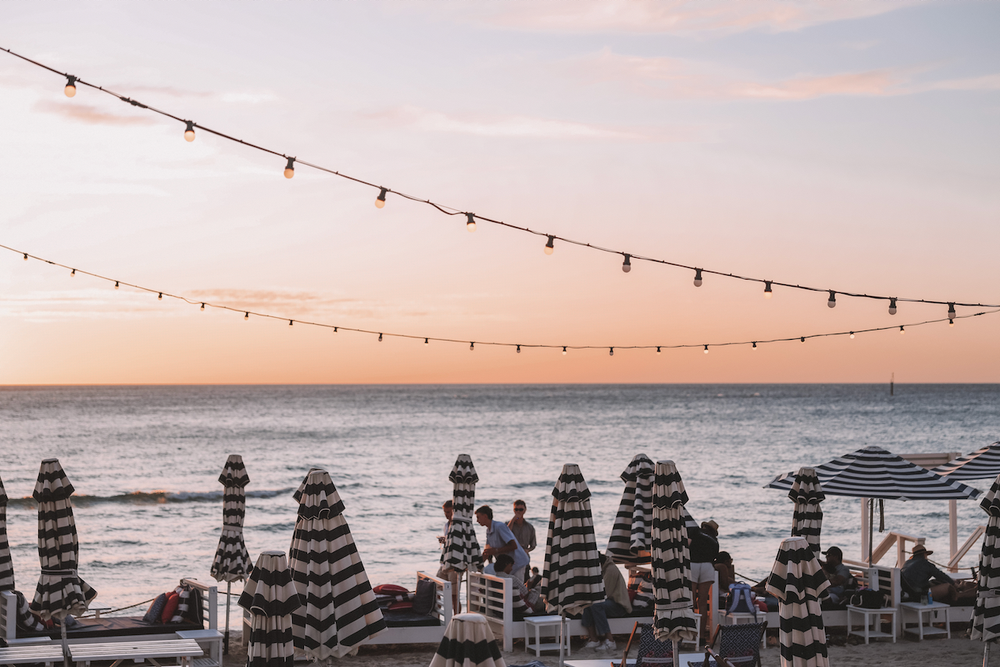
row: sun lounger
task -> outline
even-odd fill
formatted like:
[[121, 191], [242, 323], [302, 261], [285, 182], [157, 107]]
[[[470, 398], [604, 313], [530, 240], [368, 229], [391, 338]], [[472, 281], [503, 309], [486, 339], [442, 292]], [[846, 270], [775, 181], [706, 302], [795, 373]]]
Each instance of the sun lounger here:
[[[165, 640], [70, 644], [70, 653], [75, 664], [88, 666], [94, 661], [111, 662], [111, 667], [117, 667], [127, 661], [133, 663], [148, 661], [154, 665], [160, 665], [164, 658], [174, 664], [178, 662], [185, 667], [193, 665], [192, 658], [202, 655], [202, 649], [194, 639], [167, 639]], [[6, 648], [0, 648], [0, 664], [6, 665], [40, 663], [50, 665], [63, 662], [62, 642], [49, 641], [41, 644], [24, 644]]]
[[436, 585], [434, 604], [429, 614], [423, 616], [411, 613], [394, 613], [385, 615], [388, 628], [374, 637], [368, 639], [364, 644], [371, 645], [439, 643], [453, 615], [452, 596], [452, 583], [423, 572], [417, 572], [417, 581], [430, 580]]

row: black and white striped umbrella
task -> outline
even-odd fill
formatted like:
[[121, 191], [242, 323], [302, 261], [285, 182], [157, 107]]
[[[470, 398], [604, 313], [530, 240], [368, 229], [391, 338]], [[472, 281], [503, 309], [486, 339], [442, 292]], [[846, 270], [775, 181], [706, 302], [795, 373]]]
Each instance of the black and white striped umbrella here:
[[557, 613], [574, 614], [593, 603], [603, 600], [605, 596], [602, 568], [599, 560], [590, 501], [590, 492], [578, 465], [565, 464], [552, 493], [553, 499], [546, 543], [543, 578], [541, 584], [542, 594]]
[[244, 586], [237, 604], [251, 613], [250, 635], [247, 650], [248, 655], [246, 667], [292, 667], [294, 662], [294, 650], [292, 624], [292, 614], [302, 606], [303, 602], [294, 585], [285, 552], [275, 550], [261, 552]]
[[997, 476], [991, 488], [979, 505], [989, 516], [979, 563], [978, 594], [972, 619], [972, 639], [993, 642], [1000, 638], [1000, 475]]
[[808, 541], [803, 537], [791, 537], [783, 539], [765, 589], [779, 600], [779, 639], [781, 667], [828, 667], [829, 663], [820, 599], [830, 585]]
[[652, 505], [652, 572], [655, 597], [654, 634], [657, 640], [674, 642], [674, 654], [678, 655], [677, 644], [682, 641], [696, 640], [698, 631], [693, 606], [690, 572], [690, 557], [687, 527], [682, 510], [688, 499], [682, 479], [673, 461], [658, 461], [655, 466]]
[[1000, 441], [985, 446], [967, 455], [959, 457], [947, 463], [932, 469], [933, 472], [954, 480], [968, 480], [989, 479], [1000, 475]]
[[295, 647], [303, 650], [312, 658], [321, 661], [331, 656], [340, 658], [387, 627], [344, 515], [344, 504], [327, 471], [313, 467], [293, 496], [300, 503], [289, 554], [290, 567], [295, 586], [306, 604], [292, 614]]
[[[878, 447], [870, 446], [832, 460], [814, 468], [825, 495], [831, 495], [866, 498], [921, 500], [971, 499], [978, 497], [982, 492], [957, 481], [935, 474]], [[794, 482], [795, 473], [788, 473], [774, 479], [767, 488], [790, 490]]]
[[652, 523], [652, 490], [655, 468], [653, 461], [647, 455], [639, 453], [635, 456], [620, 477], [626, 484], [608, 543], [607, 551], [613, 561], [620, 564], [633, 564], [648, 563], [650, 559], [650, 538]]
[[8, 497], [5, 491], [2, 480], [0, 480], [0, 591], [13, 591], [15, 586], [12, 558], [7, 535], [6, 520], [6, 512], [8, 501]]
[[466, 571], [469, 567], [478, 568], [482, 562], [481, 552], [473, 524], [475, 493], [475, 488], [478, 477], [471, 458], [468, 454], [459, 454], [448, 479], [453, 483], [453, 516], [441, 557], [442, 564], [460, 572]]
[[788, 494], [794, 505], [791, 536], [800, 536], [806, 538], [815, 554], [820, 555], [820, 539], [823, 515], [821, 508], [821, 503], [825, 498], [822, 487], [814, 469], [807, 467], [803, 467], [798, 471], [791, 489]]
[[224, 487], [223, 494], [223, 525], [216, 553], [210, 571], [211, 575], [218, 581], [232, 582], [245, 580], [250, 568], [250, 558], [245, 545], [243, 528], [245, 517], [245, 487], [250, 482], [241, 455], [230, 455], [219, 478]]
[[473, 613], [456, 614], [451, 619], [437, 650], [428, 667], [507, 667], [499, 647], [485, 616]]

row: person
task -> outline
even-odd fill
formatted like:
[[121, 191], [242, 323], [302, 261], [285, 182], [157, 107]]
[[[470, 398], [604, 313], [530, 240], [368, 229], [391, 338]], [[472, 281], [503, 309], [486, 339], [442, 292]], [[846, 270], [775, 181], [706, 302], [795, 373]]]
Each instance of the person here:
[[839, 547], [834, 546], [822, 552], [827, 558], [826, 562], [820, 561], [821, 566], [830, 584], [827, 590], [832, 603], [839, 604], [844, 601], [845, 592], [855, 590], [857, 586], [857, 580], [843, 562], [843, 553]]
[[531, 567], [531, 576], [529, 580], [525, 582], [526, 586], [530, 589], [536, 588], [541, 582], [542, 577], [540, 575], [538, 567]]
[[923, 544], [918, 544], [913, 547], [910, 558], [905, 562], [901, 571], [901, 586], [910, 601], [922, 602], [929, 591], [934, 601], [943, 602], [952, 605], [957, 601], [957, 589], [953, 580], [934, 565], [926, 558], [934, 552], [926, 549]]
[[522, 573], [529, 562], [527, 554], [517, 541], [510, 529], [503, 522], [493, 520], [493, 511], [488, 505], [484, 505], [475, 510], [476, 522], [487, 528], [486, 539], [486, 545], [481, 553], [485, 560], [492, 560], [497, 554], [509, 553], [514, 560], [514, 572]]
[[462, 572], [450, 567], [445, 561], [446, 557], [445, 548], [450, 531], [454, 513], [453, 506], [453, 500], [448, 499], [442, 506], [442, 510], [446, 519], [443, 535], [438, 535], [438, 540], [442, 550], [440, 558], [440, 566], [436, 576], [452, 583], [453, 606], [454, 613], [460, 613], [460, 603], [459, 598], [460, 584], [462, 577]]
[[735, 570], [733, 560], [730, 554], [725, 551], [720, 551], [715, 558], [713, 566], [718, 573], [719, 583], [718, 595], [720, 598], [720, 605], [725, 606], [725, 596], [728, 594], [730, 585], [736, 582]]
[[515, 616], [515, 620], [525, 615], [534, 613], [542, 608], [538, 592], [529, 590], [519, 576], [513, 572], [514, 560], [508, 553], [496, 555], [494, 566], [496, 576], [511, 579], [513, 584], [513, 609]]
[[[529, 556], [529, 565], [530, 563], [530, 553], [537, 547], [535, 529], [532, 524], [525, 520], [526, 504], [524, 500], [519, 499], [514, 501], [513, 507], [514, 515], [507, 523], [508, 528], [510, 528], [518, 543]], [[530, 571], [527, 566], [522, 576], [525, 580], [530, 576]]]
[[604, 651], [613, 652], [617, 650], [607, 619], [624, 617], [632, 612], [632, 606], [629, 598], [627, 586], [616, 564], [604, 554], [599, 554], [604, 582], [606, 599], [584, 608], [581, 623], [587, 631], [589, 640], [584, 647]]
[[689, 528], [692, 595], [695, 611], [702, 617], [701, 632], [703, 638], [707, 638], [711, 626], [710, 611], [710, 596], [715, 573], [714, 560], [719, 553], [718, 530], [718, 524], [713, 520], [701, 523], [700, 528]]

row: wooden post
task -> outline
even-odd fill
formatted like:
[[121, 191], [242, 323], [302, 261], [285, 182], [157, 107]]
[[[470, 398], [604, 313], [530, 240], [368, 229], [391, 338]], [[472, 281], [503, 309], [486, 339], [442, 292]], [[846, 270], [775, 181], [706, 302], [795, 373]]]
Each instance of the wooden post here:
[[869, 499], [865, 498], [861, 498], [860, 502], [861, 512], [861, 556], [859, 560], [867, 562], [869, 550], [869, 526], [868, 505]]

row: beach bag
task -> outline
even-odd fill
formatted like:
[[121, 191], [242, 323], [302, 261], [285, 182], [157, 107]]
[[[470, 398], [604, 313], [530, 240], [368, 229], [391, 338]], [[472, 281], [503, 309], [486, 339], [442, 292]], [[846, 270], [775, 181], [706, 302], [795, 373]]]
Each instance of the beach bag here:
[[726, 609], [727, 613], [749, 613], [754, 615], [756, 621], [757, 607], [754, 601], [754, 595], [749, 584], [743, 583], [734, 583], [729, 586], [729, 591], [728, 598], [726, 602]]
[[851, 594], [848, 603], [850, 606], [868, 609], [881, 609], [886, 607], [889, 602], [889, 596], [887, 592], [883, 591], [876, 591], [868, 589], [859, 589]]

